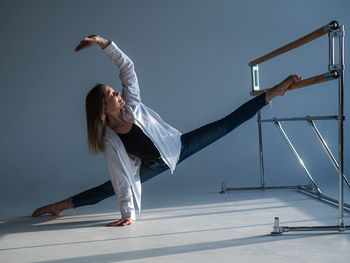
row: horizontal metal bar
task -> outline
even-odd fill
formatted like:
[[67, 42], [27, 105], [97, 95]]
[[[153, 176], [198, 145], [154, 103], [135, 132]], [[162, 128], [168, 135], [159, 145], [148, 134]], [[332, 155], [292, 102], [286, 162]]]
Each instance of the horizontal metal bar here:
[[261, 122], [272, 122], [279, 121], [277, 122], [286, 121], [297, 121], [314, 120], [338, 120], [338, 116], [337, 115], [334, 115], [330, 116], [311, 116], [301, 117], [283, 118], [277, 118], [261, 120]]
[[342, 232], [346, 230], [350, 230], [350, 226], [344, 226], [346, 225], [338, 226], [340, 225], [334, 226], [336, 225], [328, 226], [295, 226], [291, 227], [285, 226], [280, 226], [279, 218], [275, 216], [274, 221], [274, 225], [273, 230], [270, 235], [280, 235], [284, 233], [284, 232], [297, 231], [333, 231], [338, 230], [336, 231]]
[[[227, 191], [237, 191], [256, 190], [276, 190], [281, 189], [298, 190], [298, 192], [302, 193], [327, 203], [338, 207], [338, 200], [330, 197], [323, 194], [317, 193], [312, 186], [313, 185], [307, 185], [286, 186], [282, 186], [254, 187], [245, 187], [229, 188], [231, 187], [226, 188], [222, 188], [221, 193], [225, 193]], [[350, 204], [344, 203], [344, 209], [348, 212], [350, 212]]]
[[[343, 228], [338, 228], [340, 227], [336, 225], [334, 226], [309, 226], [289, 227], [287, 228], [291, 231], [308, 231], [312, 230], [314, 231], [327, 230], [331, 231], [338, 230], [343, 230]], [[349, 230], [350, 228], [350, 226], [346, 226], [347, 230]]]
[[299, 185], [295, 186], [273, 186], [265, 187], [248, 187], [230, 188], [225, 188], [225, 191], [221, 191], [224, 193], [226, 191], [237, 191], [254, 190], [264, 190], [281, 189], [294, 189], [292, 190], [304, 189], [305, 187], [309, 187], [309, 185]]
[[[334, 70], [333, 71], [324, 73], [319, 75], [308, 78], [294, 83], [289, 86], [288, 91], [297, 89], [309, 86], [328, 81], [333, 80], [339, 78], [340, 75], [338, 71]], [[253, 96], [257, 96], [269, 90], [270, 89], [260, 89], [262, 90], [252, 91], [251, 94]]]
[[350, 226], [338, 227], [340, 226], [298, 226], [292, 227], [284, 226], [280, 226], [278, 230], [279, 231], [275, 231], [271, 232], [271, 235], [280, 235], [285, 232], [296, 231], [341, 231], [350, 230]]
[[326, 34], [331, 31], [335, 30], [339, 28], [339, 24], [337, 21], [333, 21], [328, 24], [294, 41], [265, 55], [261, 57], [250, 62], [249, 63], [250, 67], [263, 62], [271, 59], [284, 53], [303, 45], [316, 39]]
[[[298, 189], [299, 192], [307, 195], [317, 199], [319, 200], [335, 206], [338, 207], [338, 200], [327, 196], [323, 194], [318, 194], [311, 191], [305, 188], [303, 189]], [[347, 210], [345, 211], [350, 212], [350, 205], [346, 203], [344, 203], [344, 210]]]

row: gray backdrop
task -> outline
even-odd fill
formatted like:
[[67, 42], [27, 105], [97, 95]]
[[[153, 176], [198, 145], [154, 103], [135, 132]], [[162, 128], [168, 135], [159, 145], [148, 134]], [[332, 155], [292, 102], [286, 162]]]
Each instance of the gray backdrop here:
[[[224, 116], [249, 99], [251, 86], [248, 62], [306, 34], [335, 19], [346, 26], [350, 25], [350, 2], [346, 0], [320, 1], [241, 1], [215, 0], [168, 1], [160, 0], [140, 1], [1, 1], [0, 11], [1, 43], [1, 65], [0, 116], [1, 120], [0, 187], [1, 203], [30, 203], [29, 210], [46, 203], [58, 200], [109, 180], [102, 154], [94, 157], [88, 154], [84, 106], [85, 95], [96, 82], [102, 82], [120, 90], [117, 68], [97, 46], [76, 53], [72, 50], [84, 36], [96, 33], [114, 41], [133, 59], [138, 74], [143, 102], [156, 111], [169, 123], [184, 133]], [[174, 177], [168, 172], [144, 184], [144, 196], [157, 195], [160, 190], [187, 189], [219, 190], [221, 180], [232, 186], [259, 185], [258, 147], [256, 117], [224, 138], [189, 159], [177, 167]], [[324, 37], [261, 65], [261, 83], [264, 88], [271, 87], [289, 74], [296, 73], [309, 77], [326, 72], [328, 63], [328, 40]], [[334, 81], [290, 93], [274, 102], [263, 110], [263, 118], [337, 114], [337, 83]], [[306, 183], [305, 176], [273, 124], [263, 124], [266, 180], [267, 185]], [[284, 126], [311, 172], [322, 186], [336, 184], [336, 173], [313, 133], [305, 123], [289, 123]], [[333, 151], [337, 151], [337, 126], [335, 120], [319, 123], [319, 128]], [[349, 114], [349, 76], [345, 74], [345, 114]], [[347, 161], [349, 149], [349, 122], [345, 121], [345, 161]], [[349, 41], [346, 37], [345, 49], [349, 50]], [[349, 162], [345, 163], [345, 172], [349, 172]], [[345, 64], [350, 64], [346, 57]]]

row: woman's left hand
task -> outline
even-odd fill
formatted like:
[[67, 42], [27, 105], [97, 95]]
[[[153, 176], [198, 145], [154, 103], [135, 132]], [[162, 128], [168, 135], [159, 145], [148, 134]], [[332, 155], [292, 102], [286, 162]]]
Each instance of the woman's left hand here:
[[102, 49], [106, 48], [111, 42], [112, 41], [103, 38], [98, 35], [91, 35], [84, 38], [84, 39], [80, 41], [80, 43], [75, 49], [75, 51], [79, 51], [86, 48], [96, 44], [100, 45]]
[[120, 219], [120, 220], [113, 222], [107, 224], [107, 226], [125, 226], [130, 225], [134, 223], [134, 220], [130, 219]]

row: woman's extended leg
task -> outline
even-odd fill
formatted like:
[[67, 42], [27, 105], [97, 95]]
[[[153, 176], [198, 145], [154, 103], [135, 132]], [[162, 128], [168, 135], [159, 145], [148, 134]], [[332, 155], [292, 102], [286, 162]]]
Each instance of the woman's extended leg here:
[[181, 137], [182, 145], [182, 149], [179, 161], [179, 163], [195, 153], [221, 138], [229, 133], [240, 125], [246, 121], [250, 119], [266, 105], [268, 104], [265, 92], [247, 102], [231, 113], [225, 117], [217, 121], [208, 124], [197, 129], [182, 135]]
[[292, 83], [300, 81], [301, 77], [297, 75], [291, 75], [277, 85], [267, 91], [267, 93], [263, 93], [245, 103], [230, 114], [219, 120], [182, 135], [181, 137], [182, 145], [182, 151], [179, 159], [179, 163], [195, 153], [221, 138], [243, 123], [251, 118], [273, 99], [278, 96], [283, 96], [286, 92]]
[[[290, 85], [294, 82], [300, 81], [301, 77], [297, 75], [291, 75], [283, 81], [266, 92], [252, 99], [241, 106], [233, 112], [224, 118], [215, 122], [211, 123], [192, 131], [182, 135], [181, 137], [182, 147], [178, 164], [195, 153], [221, 138], [243, 123], [251, 118], [274, 98], [278, 96], [283, 96]], [[169, 169], [165, 163], [160, 161], [150, 165], [143, 165], [140, 171], [141, 183], [145, 182], [166, 170]]]

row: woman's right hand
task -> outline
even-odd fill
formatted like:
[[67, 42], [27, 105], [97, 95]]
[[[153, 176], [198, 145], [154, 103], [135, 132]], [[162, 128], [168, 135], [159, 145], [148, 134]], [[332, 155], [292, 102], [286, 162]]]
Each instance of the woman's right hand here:
[[96, 44], [100, 45], [103, 50], [105, 48], [112, 42], [108, 40], [101, 37], [97, 35], [91, 35], [84, 38], [84, 39], [80, 41], [80, 43], [75, 49], [75, 51], [79, 51], [86, 48]]

